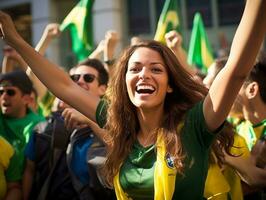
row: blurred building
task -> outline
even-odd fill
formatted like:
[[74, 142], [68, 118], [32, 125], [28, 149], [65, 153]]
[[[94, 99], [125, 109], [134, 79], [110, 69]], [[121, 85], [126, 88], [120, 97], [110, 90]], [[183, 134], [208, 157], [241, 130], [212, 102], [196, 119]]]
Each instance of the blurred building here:
[[[95, 46], [103, 38], [106, 31], [110, 29], [118, 31], [121, 37], [120, 49], [129, 44], [131, 36], [139, 36], [148, 39], [152, 39], [156, 29], [158, 19], [165, 0], [95, 0], [93, 7], [93, 15], [94, 27], [93, 29]], [[244, 6], [244, 0], [177, 0], [180, 5], [180, 13], [185, 47], [187, 47], [190, 37], [190, 33], [195, 12], [199, 11], [202, 15], [212, 47], [217, 53], [220, 48], [229, 47], [234, 33], [239, 22]], [[36, 45], [41, 36], [42, 32], [47, 24], [53, 22], [61, 23], [64, 18], [79, 0], [0, 0], [0, 9], [10, 13], [20, 34], [32, 45]], [[53, 41], [47, 52], [47, 56], [51, 60], [63, 66], [69, 67], [75, 64], [76, 60], [74, 55], [71, 51], [70, 45], [71, 43], [68, 33], [64, 33], [58, 40]], [[0, 47], [4, 45], [1, 40]], [[2, 57], [1, 51], [0, 58]]]

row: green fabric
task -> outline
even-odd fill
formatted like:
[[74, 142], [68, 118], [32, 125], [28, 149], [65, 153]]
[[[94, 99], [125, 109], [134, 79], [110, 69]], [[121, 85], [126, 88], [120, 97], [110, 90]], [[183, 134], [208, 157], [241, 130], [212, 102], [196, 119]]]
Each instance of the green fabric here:
[[51, 92], [47, 91], [43, 98], [38, 103], [38, 109], [37, 113], [40, 115], [44, 116], [45, 117], [49, 116], [51, 113], [55, 97]]
[[172, 30], [175, 30], [181, 34], [181, 22], [179, 17], [178, 14], [179, 9], [178, 4], [176, 0], [166, 0], [163, 7], [157, 26], [157, 29], [155, 35], [154, 40], [159, 41], [163, 43], [165, 43], [165, 39], [164, 37], [166, 33]]
[[257, 124], [253, 125], [250, 121], [246, 120], [242, 121], [236, 128], [236, 130], [239, 134], [240, 135], [245, 139], [249, 149], [251, 151], [252, 148], [255, 144], [258, 139], [264, 137], [262, 136], [266, 135], [266, 119], [263, 120]]
[[[176, 176], [175, 190], [173, 199], [179, 200], [196, 199], [204, 199], [203, 194], [208, 168], [208, 159], [210, 146], [214, 138], [215, 134], [208, 132], [203, 115], [203, 106], [202, 102], [197, 104], [187, 113], [182, 134], [182, 141], [184, 149], [186, 153], [185, 166], [184, 174]], [[156, 156], [153, 147], [143, 148], [138, 144], [134, 144], [132, 151], [121, 168], [120, 175], [120, 183], [125, 192], [132, 198], [133, 196], [137, 199], [153, 199], [152, 193], [154, 189], [152, 184], [153, 180], [153, 174], [154, 164], [156, 161]], [[143, 168], [148, 170], [143, 176]], [[149, 186], [152, 188], [142, 188], [143, 187]], [[223, 126], [216, 131], [216, 132], [220, 131]], [[144, 194], [144, 191], [148, 191], [148, 194]], [[133, 163], [137, 161], [137, 164]]]
[[84, 59], [88, 57], [88, 55], [92, 52], [93, 48], [93, 37], [92, 12], [93, 0], [81, 0], [71, 11], [64, 20], [61, 25], [60, 28], [61, 31], [68, 29], [70, 30], [72, 41], [72, 49], [75, 54], [76, 54], [77, 58], [79, 61]]
[[106, 122], [107, 110], [108, 106], [106, 100], [103, 98], [102, 98], [99, 103], [96, 110], [96, 121], [98, 125], [102, 128], [103, 128]]
[[32, 132], [32, 130], [37, 123], [44, 120], [44, 118], [34, 113], [30, 110], [24, 118], [11, 118], [3, 116], [1, 112], [0, 117], [0, 135], [6, 139], [13, 147], [15, 149], [15, 153], [11, 161], [16, 163], [16, 167], [15, 165], [16, 170], [9, 168], [6, 173], [6, 177], [7, 181], [17, 181], [21, 179], [22, 177], [23, 172], [24, 168], [24, 149], [27, 143]]
[[243, 119], [230, 116], [228, 118], [227, 116], [227, 121], [232, 125], [235, 130], [236, 128], [243, 120]]
[[153, 185], [154, 185], [153, 175], [154, 173], [154, 164], [156, 159], [156, 155], [154, 151], [155, 145], [150, 146], [145, 148], [141, 146], [137, 141], [133, 146], [132, 151], [124, 163], [120, 170], [120, 180], [121, 186], [126, 193], [128, 193], [131, 198], [135, 200], [146, 200], [153, 199], [154, 193]]
[[19, 152], [16, 150], [10, 161], [9, 167], [6, 171], [6, 178], [7, 182], [11, 182], [18, 181], [22, 180], [22, 176], [24, 171], [24, 151]]
[[256, 129], [260, 129], [260, 133], [255, 134], [259, 136], [258, 138], [264, 138], [262, 137], [266, 136], [266, 119], [262, 120], [260, 123], [253, 125], [253, 127], [255, 130], [256, 133]]
[[202, 73], [206, 74], [207, 73], [207, 69], [213, 62], [213, 52], [209, 43], [209, 41], [203, 23], [200, 13], [196, 13], [194, 17], [193, 25], [190, 42], [189, 46], [188, 57], [188, 63], [192, 65], [192, 64], [197, 66]]

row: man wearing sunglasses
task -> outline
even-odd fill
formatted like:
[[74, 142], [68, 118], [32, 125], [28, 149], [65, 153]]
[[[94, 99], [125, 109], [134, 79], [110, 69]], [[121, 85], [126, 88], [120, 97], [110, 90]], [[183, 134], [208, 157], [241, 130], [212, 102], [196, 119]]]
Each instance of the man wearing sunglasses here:
[[79, 86], [88, 91], [92, 94], [99, 97], [103, 96], [106, 90], [107, 86], [108, 79], [108, 75], [102, 64], [99, 60], [95, 59], [87, 59], [80, 63], [72, 70], [73, 74], [70, 75], [71, 79], [79, 85]]
[[[114, 192], [103, 188], [97, 178], [96, 172], [91, 172], [95, 169], [88, 168], [87, 159], [87, 154], [91, 146], [95, 146], [96, 142], [94, 135], [91, 129], [80, 124], [72, 124], [71, 127], [67, 126], [71, 133], [67, 133], [65, 137], [71, 134], [71, 136], [69, 140], [67, 154], [64, 148], [59, 155], [59, 159], [54, 161], [51, 168], [47, 169], [48, 163], [46, 161], [50, 159], [46, 157], [51, 151], [49, 150], [55, 148], [50, 146], [42, 146], [44, 154], [40, 152], [34, 151], [37, 142], [40, 137], [38, 133], [34, 134], [29, 143], [25, 152], [27, 159], [25, 174], [23, 182], [26, 183], [27, 188], [24, 192], [24, 199], [73, 199], [77, 198], [82, 199], [85, 194], [86, 199], [105, 199], [109, 200], [114, 198]], [[104, 94], [107, 87], [108, 79], [108, 74], [103, 65], [98, 59], [86, 59], [70, 70], [70, 76], [72, 80], [85, 90], [97, 98], [101, 98]], [[71, 177], [74, 175], [76, 177], [79, 183], [78, 185], [82, 185], [82, 189], [75, 189], [76, 183]], [[65, 173], [61, 172], [65, 170], [71, 176], [65, 177]], [[46, 178], [38, 180], [36, 174]], [[43, 175], [42, 171], [48, 171], [47, 175]], [[31, 178], [29, 174], [35, 174], [35, 177]], [[37, 171], [31, 171], [34, 167]], [[63, 183], [57, 183], [64, 179]], [[80, 192], [70, 192], [75, 190]], [[42, 158], [40, 162], [38, 158]], [[44, 163], [41, 166], [40, 163]], [[35, 167], [37, 164], [38, 168]], [[71, 170], [68, 171], [69, 167]], [[47, 179], [48, 175], [50, 178]], [[48, 141], [47, 143], [52, 143]]]
[[20, 71], [15, 71], [0, 75], [0, 104], [1, 108], [0, 119], [0, 135], [6, 139], [13, 147], [15, 149], [15, 153], [11, 161], [11, 162], [15, 163], [13, 168], [8, 169], [6, 173], [6, 179], [8, 184], [7, 193], [7, 197], [10, 197], [12, 199], [18, 199], [19, 196], [21, 196], [21, 186], [19, 182], [21, 181], [24, 168], [24, 149], [30, 137], [31, 131], [36, 124], [43, 120], [42, 117], [37, 115], [30, 110], [27, 105], [29, 101], [30, 95], [33, 89], [32, 83], [28, 77], [24, 72]]

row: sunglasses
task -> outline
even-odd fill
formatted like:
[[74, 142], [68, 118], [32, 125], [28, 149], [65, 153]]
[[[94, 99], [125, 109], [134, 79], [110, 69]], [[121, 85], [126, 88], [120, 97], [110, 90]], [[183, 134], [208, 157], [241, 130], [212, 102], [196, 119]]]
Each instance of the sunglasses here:
[[93, 82], [96, 77], [95, 75], [91, 74], [87, 73], [89, 74], [75, 74], [70, 76], [70, 77], [74, 82], [78, 82], [81, 76], [82, 76], [84, 80], [86, 83], [90, 83]]
[[14, 96], [16, 93], [17, 92], [13, 89], [5, 89], [7, 90], [1, 89], [0, 92], [0, 96], [4, 94], [5, 93], [9, 96]]

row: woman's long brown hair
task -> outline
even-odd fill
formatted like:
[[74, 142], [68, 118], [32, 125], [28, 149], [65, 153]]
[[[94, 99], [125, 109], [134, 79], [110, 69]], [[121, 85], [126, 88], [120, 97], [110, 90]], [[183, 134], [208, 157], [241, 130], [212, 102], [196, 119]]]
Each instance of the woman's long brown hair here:
[[143, 47], [151, 49], [159, 53], [164, 61], [167, 70], [170, 86], [173, 90], [173, 92], [166, 95], [164, 106], [164, 113], [163, 120], [159, 128], [163, 131], [163, 136], [166, 143], [167, 150], [174, 159], [175, 166], [181, 174], [184, 167], [183, 162], [185, 155], [181, 142], [181, 131], [176, 129], [183, 120], [184, 114], [196, 103], [203, 99], [207, 93], [207, 89], [203, 85], [198, 83], [181, 65], [171, 50], [159, 42], [153, 41], [145, 41], [130, 47], [125, 50], [116, 64], [116, 70], [108, 88], [107, 95], [106, 95], [109, 102], [108, 114], [106, 127], [112, 138], [112, 146], [108, 149], [107, 159], [104, 171], [105, 177], [110, 185], [112, 185], [113, 179], [118, 172], [121, 165], [131, 151], [133, 143], [136, 141], [139, 128], [139, 122], [136, 113], [136, 107], [131, 102], [128, 95], [126, 85], [126, 75], [129, 59], [136, 49]]

